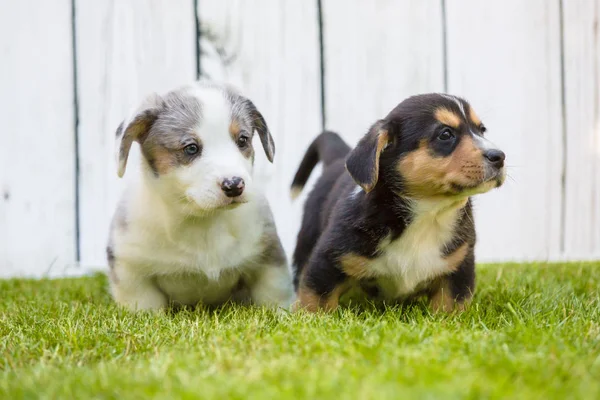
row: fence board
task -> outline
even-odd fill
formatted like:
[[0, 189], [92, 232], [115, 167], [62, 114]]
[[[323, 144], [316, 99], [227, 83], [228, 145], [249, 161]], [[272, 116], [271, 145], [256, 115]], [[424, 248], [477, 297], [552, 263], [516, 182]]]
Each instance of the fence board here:
[[326, 102], [326, 124], [328, 128], [340, 133], [353, 145], [374, 121], [384, 116], [399, 102], [409, 95], [434, 91], [443, 91], [444, 82], [442, 10], [440, 0], [413, 1], [409, 0], [379, 0], [366, 2], [358, 0], [323, 0], [323, 14]]
[[[575, 259], [600, 257], [600, 43], [598, 27], [600, 0], [563, 1], [565, 131], [562, 117], [560, 0], [485, 2], [474, 0], [447, 0], [445, 17], [439, 0], [412, 1], [408, 0], [322, 0], [325, 73], [326, 127], [339, 131], [353, 145], [372, 123], [409, 94], [443, 90], [446, 73], [449, 92], [468, 98], [489, 127], [488, 137], [506, 150], [511, 179], [502, 189], [476, 199], [480, 260]], [[71, 0], [33, 1], [0, 4], [0, 53], [3, 57], [0, 78], [0, 115], [3, 121], [0, 151], [0, 276], [53, 273], [75, 264], [76, 243], [75, 156]], [[117, 179], [114, 158], [114, 128], [149, 91], [161, 92], [193, 80], [196, 75], [196, 42], [194, 0], [134, 0], [94, 2], [75, 0], [80, 166], [79, 177], [81, 262], [86, 265], [105, 265], [104, 249], [110, 217], [121, 189], [133, 173], [140, 154], [134, 150], [125, 181]], [[293, 249], [306, 193], [293, 204], [289, 199], [289, 183], [306, 148], [321, 128], [319, 35], [317, 1], [296, 0], [200, 0], [198, 13], [203, 31], [201, 67], [211, 77], [235, 82], [259, 106], [274, 134], [277, 150], [275, 164], [271, 166], [257, 146], [256, 180], [262, 183], [271, 203], [287, 253]], [[223, 66], [222, 49], [231, 57], [230, 63]], [[447, 44], [448, 63], [444, 70], [444, 37]], [[562, 181], [563, 159], [566, 163], [564, 187]], [[215, 51], [213, 39], [223, 46]]]
[[[273, 134], [276, 147], [275, 163], [270, 166], [261, 150], [259, 142], [255, 140], [256, 155], [255, 181], [262, 183], [274, 213], [283, 244], [288, 254], [292, 252], [299, 227], [303, 197], [292, 204], [289, 197], [289, 189], [293, 175], [308, 145], [320, 130], [320, 88], [318, 31], [316, 2], [301, 0], [280, 1], [276, 0], [201, 0], [199, 14], [202, 32], [211, 32], [203, 35], [201, 64], [202, 74], [208, 74], [214, 79], [231, 81], [240, 88], [256, 105], [263, 114]], [[231, 62], [225, 66], [214, 50], [215, 46], [224, 50]]]
[[600, 79], [600, 45], [598, 33], [598, 22], [600, 18], [600, 0], [587, 0], [585, 1], [564, 1], [565, 90], [567, 151], [566, 180], [565, 257], [572, 259], [600, 257], [600, 106], [599, 101]]
[[562, 121], [561, 114], [559, 2], [542, 0], [529, 1], [511, 0], [499, 2], [472, 0], [447, 1], [447, 27], [449, 92], [468, 98], [488, 127], [488, 137], [499, 145], [507, 154], [507, 164], [512, 177], [502, 189], [477, 199], [477, 219], [480, 242], [478, 252], [483, 260], [526, 259], [543, 260], [560, 256], [561, 226]]
[[75, 262], [75, 195], [73, 89], [71, 17], [71, 2], [67, 0], [2, 2], [0, 9], [0, 52], [1, 56], [0, 93], [0, 118], [2, 122], [0, 153], [0, 276], [40, 275], [52, 269], [63, 269]]
[[114, 133], [118, 125], [144, 96], [152, 92], [163, 92], [194, 80], [196, 76], [196, 38], [193, 2], [189, 0], [154, 0], [98, 1], [76, 0], [76, 6], [79, 102], [80, 110], [80, 155], [81, 243], [82, 265], [105, 265], [105, 248], [110, 219], [121, 190], [136, 170], [136, 163], [139, 159], [139, 151], [134, 151], [130, 159], [125, 180], [117, 180], [114, 151]]

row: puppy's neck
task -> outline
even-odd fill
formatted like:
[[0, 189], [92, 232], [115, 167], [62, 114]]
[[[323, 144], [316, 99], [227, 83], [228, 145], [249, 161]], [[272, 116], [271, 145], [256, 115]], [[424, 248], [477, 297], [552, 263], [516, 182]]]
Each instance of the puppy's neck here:
[[428, 214], [442, 214], [447, 212], [458, 211], [466, 206], [469, 199], [468, 197], [456, 198], [452, 197], [450, 198], [444, 197], [422, 198], [415, 198], [405, 197], [404, 201], [411, 205], [413, 209], [417, 208], [422, 212]]
[[371, 192], [365, 195], [365, 201], [373, 205], [372, 209], [387, 210], [393, 210], [397, 217], [407, 222], [417, 216], [428, 216], [435, 219], [441, 216], [446, 216], [450, 214], [456, 214], [460, 211], [465, 208], [469, 201], [469, 196], [447, 196], [417, 197], [395, 192], [382, 185]]
[[410, 219], [411, 221], [420, 220], [428, 221], [436, 226], [453, 226], [467, 205], [468, 198], [461, 199], [459, 200], [450, 198], [438, 198], [430, 199], [426, 198], [424, 199], [412, 199], [408, 200], [411, 213]]

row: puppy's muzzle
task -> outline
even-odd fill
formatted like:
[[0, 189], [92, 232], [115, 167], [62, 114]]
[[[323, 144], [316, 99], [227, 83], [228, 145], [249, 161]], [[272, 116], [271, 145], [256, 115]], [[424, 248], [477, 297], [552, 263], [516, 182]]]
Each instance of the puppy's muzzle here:
[[223, 180], [221, 184], [221, 188], [225, 195], [231, 198], [240, 196], [243, 192], [245, 187], [245, 183], [243, 179], [239, 177], [233, 177], [231, 178], [227, 178]]
[[495, 182], [495, 187], [498, 187], [502, 185], [504, 181], [506, 176], [505, 169], [505, 159], [506, 157], [504, 152], [498, 149], [494, 148], [495, 149], [489, 149], [483, 152], [483, 156], [485, 160], [486, 165], [484, 169], [484, 182]]
[[494, 168], [499, 170], [499, 169], [503, 168], [504, 164], [505, 157], [505, 153], [500, 150], [496, 149], [490, 149], [492, 150], [487, 150], [484, 154], [484, 156], [489, 164], [494, 167]]

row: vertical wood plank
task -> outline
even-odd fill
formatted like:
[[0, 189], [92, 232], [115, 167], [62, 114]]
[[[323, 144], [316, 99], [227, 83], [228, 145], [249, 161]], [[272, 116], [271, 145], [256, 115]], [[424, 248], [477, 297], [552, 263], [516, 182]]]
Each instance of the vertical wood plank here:
[[325, 72], [326, 120], [327, 128], [339, 132], [352, 146], [366, 132], [371, 124], [384, 116], [403, 99], [414, 94], [443, 90], [444, 83], [443, 48], [443, 33], [441, 1], [437, 0], [414, 1], [408, 0], [377, 0], [368, 2], [357, 0], [323, 0], [323, 17]]
[[[211, 32], [203, 36], [201, 66], [203, 74], [208, 74], [212, 79], [229, 81], [240, 88], [256, 105], [263, 114], [272, 132], [276, 147], [275, 161], [273, 165], [268, 164], [258, 141], [254, 142], [256, 152], [255, 181], [261, 183], [270, 203], [285, 250], [289, 255], [294, 247], [300, 221], [303, 197], [292, 204], [289, 195], [291, 180], [307, 146], [319, 132], [321, 126], [320, 102], [319, 46], [316, 2], [301, 0], [202, 0], [199, 4], [199, 16], [202, 32]], [[215, 47], [223, 49], [232, 61], [225, 66], [218, 56]]]
[[565, 77], [566, 131], [567, 144], [565, 226], [565, 257], [569, 259], [581, 259], [600, 258], [600, 104], [599, 100], [600, 82], [600, 45], [598, 29], [598, 22], [600, 18], [600, 0], [583, 0], [581, 1], [563, 1]]
[[145, 96], [152, 92], [163, 92], [193, 81], [196, 77], [196, 38], [193, 0], [142, 0], [96, 1], [76, 0], [77, 56], [79, 99], [80, 174], [81, 246], [82, 265], [106, 265], [105, 249], [110, 219], [122, 188], [127, 184], [127, 178], [135, 174], [139, 155], [137, 146], [128, 163], [128, 170], [124, 180], [117, 180], [114, 151], [114, 133], [118, 125]]
[[0, 118], [2, 122], [0, 153], [0, 276], [41, 275], [52, 269], [63, 269], [75, 262], [75, 220], [74, 117], [71, 18], [71, 0], [57, 0], [52, 2], [38, 1], [1, 2], [0, 7], [0, 52], [1, 56], [0, 93]]
[[479, 243], [477, 250], [480, 260], [532, 259], [541, 260], [558, 257], [560, 253], [561, 222], [562, 126], [561, 108], [560, 21], [558, 1], [534, 0], [529, 1], [511, 0], [496, 2], [472, 0], [447, 1], [447, 27], [449, 92], [463, 96], [470, 101], [488, 128], [487, 136], [507, 153], [508, 172], [512, 177], [501, 189], [482, 196], [476, 200]]

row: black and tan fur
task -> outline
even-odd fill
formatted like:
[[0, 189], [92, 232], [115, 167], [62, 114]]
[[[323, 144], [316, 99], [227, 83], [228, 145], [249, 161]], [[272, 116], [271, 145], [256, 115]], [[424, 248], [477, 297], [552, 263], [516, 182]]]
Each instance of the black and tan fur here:
[[475, 286], [475, 269], [474, 248], [476, 237], [470, 196], [499, 187], [504, 181], [504, 154], [483, 137], [485, 128], [470, 105], [464, 99], [442, 94], [427, 94], [408, 98], [391, 111], [385, 118], [376, 122], [352, 151], [334, 132], [323, 132], [309, 148], [292, 183], [292, 192], [299, 193], [318, 161], [324, 161], [323, 173], [306, 201], [302, 225], [293, 258], [298, 306], [312, 311], [336, 309], [340, 296], [351, 286], [360, 286], [368, 296], [387, 300], [398, 300], [421, 293], [428, 295], [434, 309], [450, 311], [456, 307], [462, 308], [471, 297]]

